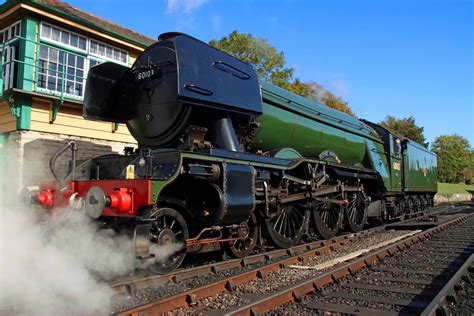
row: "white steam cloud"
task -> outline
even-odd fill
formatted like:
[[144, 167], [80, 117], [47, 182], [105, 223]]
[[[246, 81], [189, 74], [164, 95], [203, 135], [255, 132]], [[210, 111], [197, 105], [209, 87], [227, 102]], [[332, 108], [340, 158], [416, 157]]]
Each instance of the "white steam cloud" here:
[[157, 261], [165, 260], [174, 252], [181, 248], [173, 244], [168, 247], [155, 247], [151, 250], [156, 254], [155, 259], [142, 262], [135, 260], [131, 237], [118, 235], [114, 231], [100, 228], [85, 215], [77, 211], [65, 212], [54, 220], [48, 217], [40, 219], [38, 209], [6, 208], [0, 209], [2, 217], [0, 228], [0, 247], [1, 260], [0, 283], [0, 314], [41, 315], [100, 315], [109, 313], [114, 292], [108, 285], [106, 280], [118, 276], [125, 276], [137, 267], [142, 268]]

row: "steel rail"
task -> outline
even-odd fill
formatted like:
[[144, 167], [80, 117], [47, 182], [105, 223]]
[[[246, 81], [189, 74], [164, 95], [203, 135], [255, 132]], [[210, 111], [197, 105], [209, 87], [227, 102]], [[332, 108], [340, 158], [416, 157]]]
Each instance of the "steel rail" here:
[[392, 245], [388, 245], [348, 263], [317, 276], [307, 279], [296, 284], [282, 289], [265, 297], [230, 311], [225, 315], [254, 315], [261, 314], [274, 309], [286, 303], [294, 301], [300, 301], [303, 297], [316, 291], [322, 287], [334, 281], [353, 274], [363, 268], [370, 266], [384, 258], [390, 256], [407, 248], [411, 245], [422, 241], [436, 234], [445, 230], [451, 226], [465, 221], [474, 214], [468, 214], [456, 218], [440, 225], [404, 239]]
[[[211, 275], [220, 272], [236, 268], [244, 267], [249, 265], [263, 262], [269, 259], [275, 259], [287, 256], [293, 256], [307, 251], [311, 251], [329, 245], [335, 246], [342, 241], [347, 240], [351, 237], [365, 236], [385, 230], [390, 224], [384, 225], [364, 230], [358, 233], [349, 234], [337, 236], [329, 240], [322, 240], [295, 246], [287, 249], [279, 249], [249, 256], [241, 259], [233, 259], [222, 262], [213, 263], [191, 268], [179, 270], [163, 275], [155, 275], [128, 279], [110, 284], [111, 288], [118, 294], [133, 293], [135, 290], [163, 284], [170, 282], [177, 282], [199, 276], [206, 275]], [[451, 204], [443, 204], [429, 209], [410, 214], [404, 214], [410, 216], [397, 223], [398, 224], [411, 221], [421, 216], [428, 215], [434, 215], [449, 210]]]
[[[186, 307], [204, 298], [212, 296], [222, 292], [231, 290], [237, 286], [259, 278], [264, 278], [268, 273], [276, 271], [305, 260], [305, 258], [312, 257], [329, 252], [344, 246], [349, 242], [360, 239], [364, 236], [385, 230], [387, 225], [376, 227], [356, 234], [339, 236], [333, 239], [331, 243], [327, 244], [327, 241], [311, 243], [310, 245], [319, 245], [315, 248], [311, 249], [312, 247], [307, 244], [284, 250], [278, 250], [277, 253], [284, 253], [291, 256], [269, 264], [220, 280], [177, 294], [170, 296], [120, 312], [119, 315], [153, 315], [165, 313], [178, 308]], [[163, 276], [168, 280], [175, 278], [175, 283], [185, 278], [177, 271], [175, 274]], [[208, 269], [208, 267], [198, 267], [188, 272], [192, 275], [188, 277], [196, 276], [195, 271], [204, 271], [201, 269]], [[301, 253], [294, 253], [297, 247], [300, 249], [305, 249], [308, 251]], [[270, 253], [258, 255], [268, 259], [272, 257]], [[214, 272], [224, 270], [219, 270], [214, 263], [211, 267]], [[251, 259], [251, 257], [235, 261], [240, 262], [243, 260]], [[443, 209], [436, 212], [437, 213], [442, 212], [447, 210]], [[235, 265], [235, 267], [240, 267], [243, 265]], [[217, 266], [225, 264], [219, 263]]]
[[[429, 305], [425, 308], [421, 314], [421, 316], [431, 316], [438, 315], [438, 311], [443, 312], [444, 306], [453, 301], [455, 301], [455, 292], [454, 288], [459, 284], [463, 276], [467, 274], [469, 269], [474, 261], [474, 254], [471, 254], [466, 261], [439, 292]], [[443, 315], [443, 313], [440, 314]]]
[[163, 275], [156, 275], [117, 282], [110, 285], [113, 290], [118, 294], [128, 293], [135, 290], [152, 286], [164, 284], [168, 282], [177, 282], [198, 276], [209, 275], [228, 270], [247, 266], [253, 264], [261, 263], [270, 259], [276, 259], [287, 256], [296, 256], [304, 254], [306, 252], [318, 251], [323, 254], [330, 246], [334, 249], [340, 248], [347, 243], [385, 230], [385, 226], [376, 227], [356, 233], [348, 234], [337, 236], [329, 240], [323, 240], [299, 245], [286, 249], [279, 249], [263, 253], [252, 255], [245, 258], [228, 260], [221, 262], [213, 263], [176, 271]]

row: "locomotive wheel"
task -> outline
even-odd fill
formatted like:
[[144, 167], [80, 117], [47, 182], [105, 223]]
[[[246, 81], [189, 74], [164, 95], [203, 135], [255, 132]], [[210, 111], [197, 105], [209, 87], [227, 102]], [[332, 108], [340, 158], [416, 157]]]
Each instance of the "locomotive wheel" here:
[[363, 193], [359, 192], [355, 193], [350, 192], [352, 193], [348, 193], [348, 200], [349, 202], [345, 208], [345, 223], [348, 229], [352, 232], [360, 232], [366, 222], [367, 218], [367, 202], [364, 197]]
[[302, 210], [293, 204], [289, 204], [281, 207], [280, 211], [274, 214], [269, 218], [265, 220], [265, 225], [269, 236], [272, 242], [277, 246], [281, 248], [288, 248], [296, 245], [306, 231], [309, 219], [309, 211]]
[[[320, 238], [324, 239], [328, 239], [332, 238], [337, 235], [338, 232], [342, 225], [343, 217], [343, 208], [341, 204], [329, 203], [317, 201], [313, 206], [312, 216], [316, 232]], [[335, 199], [341, 198], [339, 193], [337, 196], [328, 196], [328, 198]]]
[[245, 239], [233, 241], [225, 244], [226, 253], [230, 256], [234, 258], [243, 258], [251, 254], [255, 247], [257, 243], [257, 239], [259, 234], [259, 228], [257, 225], [256, 217], [255, 217], [254, 213], [245, 224], [245, 228], [238, 228], [238, 234], [240, 238], [248, 234], [248, 237]]
[[187, 251], [186, 244], [186, 240], [189, 237], [186, 223], [183, 217], [176, 210], [169, 208], [161, 208], [151, 215], [157, 219], [150, 224], [150, 240], [153, 244], [150, 248], [150, 252], [155, 253], [155, 263], [149, 267], [154, 273], [164, 274], [169, 273], [178, 267], [184, 259]]

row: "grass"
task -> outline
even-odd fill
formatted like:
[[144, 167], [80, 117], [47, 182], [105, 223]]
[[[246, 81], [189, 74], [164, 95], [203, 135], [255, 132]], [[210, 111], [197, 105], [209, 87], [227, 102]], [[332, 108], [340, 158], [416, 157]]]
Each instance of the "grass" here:
[[442, 195], [455, 194], [466, 194], [471, 193], [471, 195], [474, 191], [474, 185], [457, 184], [445, 183], [438, 182], [438, 194]]

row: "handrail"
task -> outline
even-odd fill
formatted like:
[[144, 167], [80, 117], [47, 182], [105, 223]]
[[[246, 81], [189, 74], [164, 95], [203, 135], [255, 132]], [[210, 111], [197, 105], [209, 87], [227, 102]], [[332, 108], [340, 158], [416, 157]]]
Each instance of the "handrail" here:
[[[82, 54], [79, 54], [69, 50], [60, 48], [56, 46], [36, 41], [19, 36], [15, 37], [2, 43], [2, 57], [0, 61], [0, 80], [4, 80], [4, 71], [10, 64], [17, 64], [35, 68], [35, 78], [32, 79], [33, 85], [33, 91], [49, 95], [59, 95], [61, 104], [63, 103], [65, 98], [76, 100], [78, 99], [82, 100], [83, 96], [74, 95], [66, 92], [66, 78], [68, 65], [66, 63], [66, 53], [75, 56], [87, 59], [86, 55]], [[35, 50], [34, 63], [28, 62], [14, 58], [12, 60], [4, 62], [5, 57], [6, 59], [5, 49], [18, 41], [22, 41], [32, 43], [41, 47], [47, 47], [64, 53], [61, 62], [57, 61], [57, 65], [62, 65], [62, 70], [50, 68], [52, 66], [44, 67], [39, 66], [39, 58], [37, 57], [39, 49]], [[56, 90], [50, 90], [46, 88], [38, 87], [38, 68], [44, 69], [46, 71], [52, 71], [58, 74], [57, 78], [63, 82], [60, 87], [60, 91]], [[81, 82], [85, 85], [85, 69], [83, 69], [84, 76], [75, 75], [68, 75], [74, 77], [73, 82]], [[14, 81], [17, 79], [18, 73], [13, 74]], [[0, 95], [3, 94], [3, 83], [0, 91]]]

